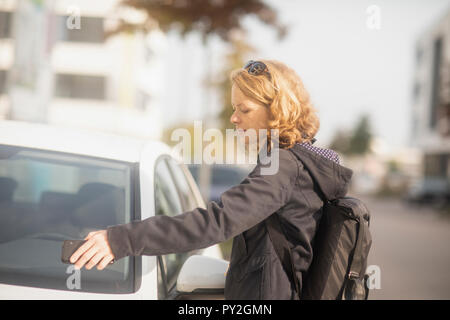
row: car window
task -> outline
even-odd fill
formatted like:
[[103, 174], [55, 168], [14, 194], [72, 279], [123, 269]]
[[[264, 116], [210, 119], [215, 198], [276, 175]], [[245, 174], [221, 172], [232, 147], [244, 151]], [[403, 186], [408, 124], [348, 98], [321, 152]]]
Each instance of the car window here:
[[173, 216], [178, 214], [182, 212], [182, 205], [177, 190], [167, 163], [164, 159], [160, 159], [156, 165], [155, 172], [155, 176], [156, 210], [156, 214], [161, 215]]
[[177, 187], [182, 203], [183, 207], [183, 211], [189, 211], [197, 208], [199, 204], [198, 204], [190, 185], [184, 172], [180, 165], [174, 159], [169, 159], [168, 161], [171, 171], [173, 174], [175, 183]]
[[[175, 185], [173, 176], [164, 157], [160, 158], [156, 164], [155, 171], [155, 204], [156, 214], [161, 215], [174, 216], [183, 212], [182, 207], [181, 200], [179, 197], [177, 189]], [[162, 272], [165, 274], [158, 274], [158, 288], [160, 289], [164, 287], [169, 289], [175, 285], [177, 275], [183, 263], [188, 256], [187, 252], [182, 254], [170, 254], [162, 256], [161, 261], [163, 265], [161, 267], [162, 271], [158, 270], [158, 272]], [[161, 299], [165, 298], [165, 292], [160, 292], [163, 290], [158, 290], [158, 298]], [[161, 281], [166, 281], [166, 283], [162, 285]]]
[[219, 166], [213, 166], [211, 175], [212, 179], [212, 185], [221, 185], [225, 186], [230, 187], [237, 185], [246, 177], [246, 172], [238, 168], [233, 167]]
[[200, 165], [194, 164], [190, 164], [189, 163], [188, 168], [192, 176], [197, 183], [199, 182]]
[[125, 258], [118, 261], [103, 271], [81, 269], [77, 283], [71, 282], [74, 270], [60, 261], [62, 241], [66, 239], [82, 239], [92, 230], [104, 229], [110, 225], [126, 223], [133, 219], [132, 174], [134, 168], [132, 164], [45, 151], [4, 146], [0, 146], [0, 282], [4, 283], [64, 290], [76, 290], [94, 292], [124, 293], [133, 291], [134, 275], [133, 259]]

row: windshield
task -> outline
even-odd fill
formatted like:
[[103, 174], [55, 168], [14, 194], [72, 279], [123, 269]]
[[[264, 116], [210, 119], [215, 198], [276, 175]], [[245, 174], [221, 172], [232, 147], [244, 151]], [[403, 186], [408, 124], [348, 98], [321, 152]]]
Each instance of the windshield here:
[[133, 288], [133, 261], [129, 258], [121, 259], [103, 271], [91, 270], [74, 271], [73, 266], [61, 263], [61, 251], [63, 239], [82, 239], [91, 231], [105, 228], [111, 225], [127, 223], [133, 219], [132, 186], [132, 164], [23, 148], [0, 146], [0, 283], [4, 283], [55, 289], [118, 293], [131, 292]]

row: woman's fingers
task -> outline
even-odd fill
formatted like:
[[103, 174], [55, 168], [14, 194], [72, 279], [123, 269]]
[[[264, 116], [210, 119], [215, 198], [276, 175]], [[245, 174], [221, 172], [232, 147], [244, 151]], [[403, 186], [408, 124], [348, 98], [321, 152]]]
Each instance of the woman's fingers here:
[[102, 270], [107, 266], [113, 261], [113, 256], [108, 254], [107, 255], [103, 257], [103, 258], [97, 266], [98, 271], [99, 270]]
[[92, 240], [88, 240], [74, 252], [70, 258], [70, 262], [73, 263], [77, 262], [79, 258], [95, 244], [96, 243]]
[[86, 263], [86, 269], [89, 270], [98, 264], [107, 254], [105, 251], [97, 251], [93, 257]]
[[75, 269], [81, 269], [85, 265], [88, 270], [98, 265], [97, 269], [101, 270], [105, 268], [110, 262], [114, 260], [114, 256], [109, 245], [107, 237], [107, 230], [99, 230], [101, 231], [90, 232], [86, 238], [87, 241], [72, 255], [70, 259], [71, 263], [75, 263]]
[[87, 262], [91, 260], [91, 259], [99, 250], [98, 246], [94, 245], [84, 253], [82, 255], [77, 261], [75, 264], [75, 269], [81, 269]]

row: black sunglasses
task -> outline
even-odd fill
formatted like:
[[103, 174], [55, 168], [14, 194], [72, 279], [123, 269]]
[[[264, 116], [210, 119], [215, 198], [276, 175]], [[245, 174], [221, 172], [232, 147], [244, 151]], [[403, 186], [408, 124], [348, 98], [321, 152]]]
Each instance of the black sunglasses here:
[[243, 68], [247, 70], [249, 74], [256, 76], [263, 74], [267, 74], [269, 77], [270, 80], [271, 76], [268, 70], [268, 69], [267, 65], [263, 63], [264, 62], [249, 60], [251, 61], [247, 62]]

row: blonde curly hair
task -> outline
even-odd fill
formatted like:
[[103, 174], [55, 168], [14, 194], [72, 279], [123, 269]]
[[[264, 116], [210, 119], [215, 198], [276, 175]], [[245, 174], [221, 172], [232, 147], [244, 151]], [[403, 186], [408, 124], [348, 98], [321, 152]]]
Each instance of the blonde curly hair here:
[[269, 116], [268, 139], [270, 142], [270, 129], [278, 129], [279, 136], [278, 137], [279, 147], [285, 149], [289, 149], [296, 143], [308, 142], [312, 140], [316, 134], [319, 128], [319, 120], [315, 108], [312, 106], [309, 95], [304, 86], [300, 78], [295, 71], [279, 61], [271, 60], [257, 60], [266, 64], [269, 74], [253, 75], [249, 74], [247, 69], [237, 69], [231, 72], [230, 77], [231, 85], [236, 84], [241, 91], [248, 97], [256, 101], [269, 108]]

